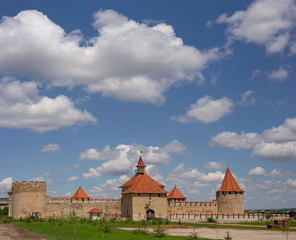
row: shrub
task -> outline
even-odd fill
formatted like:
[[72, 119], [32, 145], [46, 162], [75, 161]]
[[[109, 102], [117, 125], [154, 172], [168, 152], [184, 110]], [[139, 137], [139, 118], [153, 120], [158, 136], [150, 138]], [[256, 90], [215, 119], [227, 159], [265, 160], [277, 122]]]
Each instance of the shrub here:
[[30, 216], [27, 216], [25, 219], [26, 224], [27, 223], [31, 223], [31, 219], [32, 220]]
[[207, 220], [208, 222], [212, 223], [216, 223], [218, 221], [212, 217], [208, 217]]
[[170, 222], [168, 218], [166, 218], [165, 223], [167, 225], [169, 225]]
[[293, 220], [296, 220], [296, 215], [294, 215], [293, 218]]
[[231, 238], [230, 234], [228, 230], [227, 233], [225, 237], [224, 236], [224, 240], [232, 240], [232, 236]]
[[156, 219], [152, 219], [152, 223], [151, 221], [152, 225], [157, 225], [158, 223]]
[[192, 240], [199, 240], [200, 239], [198, 235], [194, 230], [193, 232], [191, 232], [188, 236], [189, 239]]
[[133, 233], [136, 234], [147, 235], [148, 234], [148, 230], [146, 226], [144, 227], [138, 227], [137, 229], [133, 230]]
[[154, 231], [155, 235], [155, 237], [162, 238], [164, 238], [166, 235], [166, 230], [158, 225], [153, 231]]
[[107, 223], [105, 224], [101, 227], [102, 232], [107, 233], [111, 232], [111, 226]]
[[178, 225], [182, 225], [181, 219], [179, 219], [178, 224]]

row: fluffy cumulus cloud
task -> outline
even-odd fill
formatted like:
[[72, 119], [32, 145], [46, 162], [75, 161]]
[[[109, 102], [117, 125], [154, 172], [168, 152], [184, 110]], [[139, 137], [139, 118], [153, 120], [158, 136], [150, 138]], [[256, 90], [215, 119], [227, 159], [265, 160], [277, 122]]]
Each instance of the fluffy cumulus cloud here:
[[134, 145], [127, 145], [121, 144], [112, 149], [108, 146], [106, 146], [102, 149], [97, 149], [91, 148], [80, 154], [80, 160], [100, 161], [104, 161], [102, 164], [95, 168], [90, 168], [88, 172], [83, 174], [83, 178], [98, 177], [102, 175], [117, 176], [122, 175], [127, 173], [133, 173], [134, 166], [136, 165], [139, 158], [140, 152], [143, 150], [142, 157], [146, 165], [165, 165], [169, 163], [171, 159], [169, 153], [177, 153], [183, 155], [186, 150], [183, 144], [175, 140], [168, 144], [163, 147], [153, 146], [147, 146], [132, 144]]
[[270, 129], [265, 130], [262, 135], [266, 142], [274, 142], [278, 143], [292, 141], [296, 141], [296, 118], [287, 118], [284, 123], [285, 124], [280, 125], [277, 127], [273, 127]]
[[296, 118], [287, 118], [283, 124], [273, 128], [264, 130], [262, 134], [252, 133], [246, 133], [238, 134], [234, 132], [222, 132], [211, 138], [210, 144], [225, 147], [229, 147], [235, 149], [253, 148], [252, 156], [261, 158], [273, 161], [288, 162], [296, 162]]
[[49, 144], [45, 146], [44, 146], [39, 150], [42, 152], [51, 152], [60, 151], [62, 148], [57, 144]]
[[12, 177], [8, 177], [6, 178], [1, 180], [0, 183], [0, 196], [3, 197], [7, 197], [7, 192], [11, 189], [12, 185]]
[[176, 184], [181, 191], [181, 188], [184, 193], [186, 192], [193, 196], [197, 196], [196, 195], [199, 191], [199, 189], [203, 187], [207, 187], [213, 184], [215, 185], [222, 182], [224, 177], [224, 174], [220, 171], [205, 173], [199, 171], [198, 169], [194, 168], [186, 168], [183, 163], [182, 163], [172, 170], [170, 174], [166, 180], [172, 186]]
[[215, 48], [201, 51], [191, 46], [185, 45], [181, 38], [177, 37], [172, 26], [162, 23], [152, 26], [134, 21], [112, 10], [100, 11], [94, 14], [94, 21], [93, 25], [98, 35], [86, 40], [78, 29], [68, 33], [60, 26], [51, 21], [47, 16], [35, 10], [25, 10], [12, 17], [3, 17], [0, 26], [0, 48], [2, 49], [0, 59], [0, 73], [24, 75], [48, 83], [52, 86], [63, 86], [72, 87], [77, 85], [82, 86], [91, 93], [100, 93], [105, 96], [110, 96], [125, 101], [131, 101], [158, 104], [163, 104], [165, 100], [163, 93], [168, 90], [171, 86], [183, 81], [193, 81], [199, 78], [201, 71], [206, 67], [208, 63], [219, 58], [219, 49]]
[[206, 163], [203, 167], [206, 169], [213, 170], [217, 170], [221, 169], [226, 168], [226, 164], [224, 163], [209, 161], [211, 162]]
[[258, 166], [259, 167], [254, 168], [249, 171], [249, 175], [253, 176], [256, 175], [265, 175], [266, 173], [264, 169], [262, 167]]
[[222, 132], [211, 138], [211, 145], [216, 145], [224, 147], [229, 147], [237, 150], [240, 149], [245, 149], [250, 148], [256, 145], [256, 144], [260, 142], [261, 138], [259, 134], [255, 133], [244, 133], [238, 134], [234, 132]]
[[126, 182], [130, 179], [127, 175], [122, 175], [117, 178], [113, 179], [110, 179], [106, 180], [106, 182], [97, 186], [91, 187], [93, 188], [89, 191], [91, 196], [93, 197], [102, 198], [119, 198], [121, 189], [117, 188]]
[[253, 43], [265, 46], [267, 52], [274, 53], [282, 51], [291, 42], [291, 32], [295, 29], [296, 13], [296, 8], [295, 1], [291, 0], [256, 0], [245, 10], [237, 11], [231, 16], [224, 14], [219, 17], [216, 22], [219, 23], [224, 23], [228, 25], [227, 31], [230, 41], [237, 40], [241, 40], [247, 42], [253, 42]]
[[79, 178], [79, 176], [71, 176], [73, 177], [69, 177], [66, 181], [67, 182], [74, 182], [78, 180]]
[[13, 128], [21, 128], [30, 129], [37, 132], [44, 132], [52, 130], [56, 130], [63, 127], [70, 127], [76, 124], [84, 124], [88, 122], [96, 122], [96, 119], [89, 112], [80, 110], [76, 108], [69, 98], [63, 95], [60, 95], [55, 98], [51, 98], [39, 95], [38, 84], [34, 82], [21, 82], [17, 80], [13, 80], [8, 78], [2, 78], [0, 82], [0, 127]]
[[208, 123], [215, 122], [222, 118], [225, 114], [230, 113], [232, 112], [233, 108], [234, 105], [232, 101], [226, 97], [224, 97], [220, 99], [215, 100], [210, 96], [205, 96], [199, 99], [198, 99], [196, 103], [195, 104], [191, 104], [189, 110], [184, 114], [186, 115], [175, 116], [171, 117], [171, 119], [183, 123], [199, 121], [198, 122]]
[[281, 82], [285, 80], [289, 75], [289, 74], [288, 70], [287, 70], [282, 67], [278, 68], [280, 69], [270, 72], [267, 73], [267, 77], [270, 79]]
[[264, 142], [257, 145], [254, 148], [252, 155], [258, 157], [266, 159], [273, 161], [294, 162], [296, 162], [296, 141], [292, 142], [278, 143], [266, 143]]
[[295, 180], [289, 179], [288, 178], [287, 183], [288, 185], [292, 187], [296, 188], [296, 178]]

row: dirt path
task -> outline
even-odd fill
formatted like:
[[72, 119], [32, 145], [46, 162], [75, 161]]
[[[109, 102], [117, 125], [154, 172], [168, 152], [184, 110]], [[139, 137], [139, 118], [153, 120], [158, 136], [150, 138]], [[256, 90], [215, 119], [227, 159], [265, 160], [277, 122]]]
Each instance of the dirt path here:
[[0, 239], [3, 240], [49, 240], [49, 239], [42, 237], [39, 236], [29, 231], [23, 231], [19, 230], [14, 226], [11, 224], [0, 224]]
[[[288, 240], [286, 239], [292, 240], [296, 240], [296, 232], [288, 232], [260, 230], [255, 230], [233, 229], [223, 229], [211, 228], [199, 227], [194, 229], [192, 228], [182, 228], [168, 229], [167, 232], [168, 235], [177, 236], [183, 236], [187, 237], [191, 233], [194, 231], [198, 234], [199, 237], [223, 240], [226, 235], [228, 230], [233, 240]], [[132, 230], [136, 228], [119, 228], [125, 230]], [[154, 230], [150, 228], [149, 231], [151, 232]]]

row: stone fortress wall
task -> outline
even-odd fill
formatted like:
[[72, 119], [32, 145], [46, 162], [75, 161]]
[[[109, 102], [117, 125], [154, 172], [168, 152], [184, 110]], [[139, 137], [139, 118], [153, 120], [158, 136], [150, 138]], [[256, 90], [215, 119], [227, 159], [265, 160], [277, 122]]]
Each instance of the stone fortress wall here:
[[[9, 196], [10, 203], [9, 208], [9, 214], [15, 218], [31, 216], [35, 211], [41, 217], [50, 218], [48, 217], [61, 218], [69, 217], [74, 211], [77, 216], [85, 218], [89, 217], [88, 213], [91, 209], [96, 208], [102, 211], [105, 215], [116, 216], [122, 216], [122, 206], [121, 199], [101, 198], [91, 198], [88, 200], [73, 200], [70, 198], [51, 198], [46, 195], [46, 182], [32, 181], [28, 182], [24, 181], [22, 182], [17, 182], [12, 184], [12, 192]], [[163, 208], [166, 213], [161, 214], [163, 218], [175, 214], [188, 214], [192, 212], [197, 213], [217, 213], [217, 207], [216, 200], [212, 201], [188, 201], [172, 202], [162, 201], [160, 205], [165, 205]]]
[[[50, 218], [48, 217], [61, 218], [70, 217], [74, 210], [77, 217], [88, 218], [89, 216], [88, 211], [94, 208], [100, 209], [107, 218], [120, 217], [122, 216], [122, 204], [121, 199], [90, 198], [89, 200], [74, 200], [70, 198], [51, 198], [46, 195], [46, 182], [28, 182], [24, 181], [22, 182], [17, 182], [12, 184], [12, 190], [9, 196], [9, 215], [17, 219], [21, 217], [32, 216], [32, 213], [37, 213], [41, 217]], [[216, 219], [220, 222], [249, 221], [256, 221], [265, 219], [263, 214], [253, 214], [231, 212], [219, 212], [219, 202], [225, 201], [221, 203], [223, 208], [224, 204], [228, 210], [237, 210], [237, 207], [241, 207], [241, 203], [243, 194], [227, 193], [221, 193], [217, 194], [217, 200], [209, 201], [173, 201], [169, 202], [165, 201], [157, 205], [160, 209], [162, 204], [164, 209], [168, 209], [160, 216], [163, 218], [167, 218], [172, 221], [195, 222], [206, 221], [208, 217], [212, 217]], [[288, 218], [290, 215], [283, 214], [279, 214], [275, 217], [278, 219]], [[232, 199], [234, 208], [229, 208], [227, 202]], [[139, 201], [143, 202], [139, 196]], [[141, 209], [145, 210], [141, 204]], [[138, 216], [134, 216], [135, 221]], [[157, 206], [150, 206], [154, 208]]]
[[104, 214], [111, 217], [114, 216], [121, 216], [121, 199], [111, 199], [107, 198], [107, 199], [103, 198], [99, 199], [98, 198], [94, 199], [91, 198], [89, 201], [83, 200], [85, 201], [79, 200], [72, 200], [68, 198], [51, 198], [47, 197], [45, 206], [46, 205], [44, 214], [40, 217], [50, 218], [48, 217], [59, 218], [66, 218], [70, 216], [74, 213], [79, 217], [84, 218], [88, 218], [89, 216], [88, 212], [94, 208], [101, 210]]
[[168, 214], [172, 214], [195, 213], [217, 213], [217, 201], [215, 200], [211, 201], [172, 201], [168, 202]]

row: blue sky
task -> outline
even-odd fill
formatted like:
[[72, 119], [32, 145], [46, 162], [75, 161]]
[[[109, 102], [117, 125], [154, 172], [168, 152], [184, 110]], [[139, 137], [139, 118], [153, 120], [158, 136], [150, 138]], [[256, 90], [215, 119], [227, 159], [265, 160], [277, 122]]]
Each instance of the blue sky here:
[[14, 180], [45, 180], [48, 184], [48, 195], [53, 196], [72, 196], [80, 185], [92, 197], [120, 197], [119, 186], [133, 176], [134, 168], [141, 151], [148, 172], [153, 178], [166, 185], [166, 190], [170, 192], [174, 185], [190, 200], [208, 201], [214, 199], [228, 165], [245, 194], [245, 208], [274, 208], [295, 207], [296, 197], [296, 113], [295, 108], [296, 4], [293, 0], [221, 1], [90, 1], [16, 1], [0, 0], [0, 7], [0, 160], [0, 196], [5, 197]]

